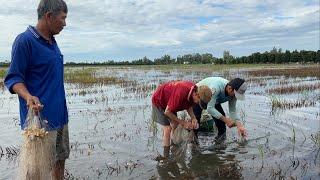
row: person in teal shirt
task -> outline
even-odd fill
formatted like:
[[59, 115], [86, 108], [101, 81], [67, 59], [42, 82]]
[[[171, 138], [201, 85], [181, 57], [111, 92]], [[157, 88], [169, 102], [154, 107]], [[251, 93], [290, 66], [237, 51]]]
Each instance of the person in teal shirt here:
[[[197, 83], [197, 85], [206, 85], [211, 89], [212, 93], [212, 97], [207, 106], [208, 113], [212, 116], [216, 126], [218, 130], [218, 134], [216, 138], [218, 140], [225, 140], [226, 124], [230, 128], [237, 127], [239, 135], [246, 137], [247, 135], [246, 130], [240, 121], [240, 119], [237, 113], [236, 104], [237, 100], [243, 100], [245, 96], [244, 96], [247, 86], [245, 80], [238, 78], [232, 79], [230, 82], [226, 79], [219, 77], [209, 77], [204, 79]], [[193, 109], [197, 120], [200, 125], [200, 121], [202, 110], [197, 104]], [[229, 109], [229, 117], [226, 117], [225, 113], [221, 105], [221, 104], [228, 101]], [[198, 134], [198, 130], [194, 130], [196, 135]]]

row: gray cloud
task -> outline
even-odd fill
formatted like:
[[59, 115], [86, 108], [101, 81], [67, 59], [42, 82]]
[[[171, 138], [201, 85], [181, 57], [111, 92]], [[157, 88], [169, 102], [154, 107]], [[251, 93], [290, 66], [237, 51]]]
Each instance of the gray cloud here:
[[[104, 0], [79, 0], [75, 1], [67, 0], [69, 10], [66, 27], [57, 38], [61, 49], [69, 60], [102, 59], [114, 59], [118, 60], [139, 58], [145, 56], [153, 58], [168, 54], [175, 56], [179, 54], [199, 52], [209, 52], [220, 56], [223, 50], [230, 50], [235, 56], [246, 55], [256, 51], [264, 51], [269, 50], [274, 46], [284, 49], [306, 49], [315, 50], [319, 49], [319, 42], [314, 40], [319, 38], [319, 6], [316, 0], [303, 1], [299, 0], [284, 1], [268, 0], [264, 1], [254, 0], [239, 1], [223, 0], [190, 0], [186, 1], [172, 0], [120, 0], [116, 1]], [[26, 29], [27, 24], [36, 24], [36, 12], [37, 2], [33, 0], [13, 0], [2, 3], [0, 10], [1, 30], [0, 59], [9, 58], [11, 46], [15, 36]]]

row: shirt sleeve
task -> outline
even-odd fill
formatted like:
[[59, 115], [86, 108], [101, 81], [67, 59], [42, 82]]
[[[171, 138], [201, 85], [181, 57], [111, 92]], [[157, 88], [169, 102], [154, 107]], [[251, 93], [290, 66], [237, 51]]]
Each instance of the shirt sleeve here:
[[236, 103], [237, 99], [235, 97], [231, 99], [228, 104], [229, 106], [229, 112], [231, 119], [236, 120], [240, 120], [239, 116], [238, 115], [236, 107]]
[[13, 86], [17, 83], [24, 83], [25, 81], [25, 76], [29, 57], [30, 57], [28, 50], [26, 41], [24, 39], [20, 34], [16, 39], [14, 43], [13, 42], [11, 57], [12, 55], [11, 63], [4, 81], [4, 83], [7, 88], [10, 92], [10, 93], [15, 94], [13, 90]]
[[217, 98], [217, 94], [218, 96], [219, 92], [214, 92], [214, 95], [213, 93], [212, 97], [207, 106], [207, 109], [210, 115], [211, 114], [214, 118], [219, 119], [220, 119], [222, 115], [215, 107], [216, 102]]

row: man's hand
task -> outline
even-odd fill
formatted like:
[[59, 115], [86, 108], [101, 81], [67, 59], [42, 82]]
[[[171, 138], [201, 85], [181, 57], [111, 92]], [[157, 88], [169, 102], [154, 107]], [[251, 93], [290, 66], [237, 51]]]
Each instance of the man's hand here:
[[239, 136], [246, 137], [247, 137], [247, 132], [243, 125], [242, 124], [242, 123], [237, 121], [237, 123], [236, 123]]
[[199, 127], [199, 123], [198, 125], [197, 119], [193, 118], [195, 119], [193, 119], [190, 121], [186, 121], [182, 120], [183, 123], [181, 125], [186, 129], [190, 130], [194, 129], [198, 129]]
[[38, 112], [42, 110], [43, 106], [39, 100], [39, 98], [35, 96], [32, 96], [27, 89], [24, 83], [15, 83], [12, 88], [15, 93], [16, 93], [26, 101], [27, 103], [28, 108], [32, 108], [34, 111]]
[[184, 128], [189, 130], [193, 129], [193, 125], [191, 121], [186, 121], [182, 120], [183, 123], [181, 124]]
[[246, 129], [244, 127], [240, 121], [235, 121], [228, 117], [229, 118], [225, 117], [224, 116], [223, 120], [228, 127], [231, 128], [237, 126], [237, 129], [239, 136], [246, 137], [247, 135]]
[[199, 127], [199, 126], [198, 122], [196, 118], [193, 118], [191, 121], [193, 128], [194, 129], [198, 129]]
[[199, 127], [198, 121], [197, 120], [195, 116], [193, 111], [193, 107], [191, 107], [187, 109], [187, 111], [189, 115], [191, 118], [192, 129], [198, 129]]
[[28, 108], [32, 108], [34, 111], [38, 112], [42, 110], [43, 106], [39, 100], [39, 98], [35, 96], [31, 96], [31, 95], [26, 98]]
[[229, 117], [227, 118], [226, 116], [225, 120], [225, 124], [230, 128], [234, 127], [235, 125], [236, 127], [235, 121], [234, 121], [230, 118]]

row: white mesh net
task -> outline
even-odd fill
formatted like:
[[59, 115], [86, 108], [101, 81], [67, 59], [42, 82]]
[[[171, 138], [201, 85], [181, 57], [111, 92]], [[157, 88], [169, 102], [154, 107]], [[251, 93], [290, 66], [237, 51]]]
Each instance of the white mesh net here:
[[20, 151], [19, 164], [17, 179], [22, 180], [48, 180], [53, 179], [51, 175], [51, 171], [55, 161], [56, 137], [56, 131], [47, 131], [47, 123], [41, 119], [40, 113], [36, 113], [32, 110], [29, 110], [23, 132], [24, 137], [24, 141]]

